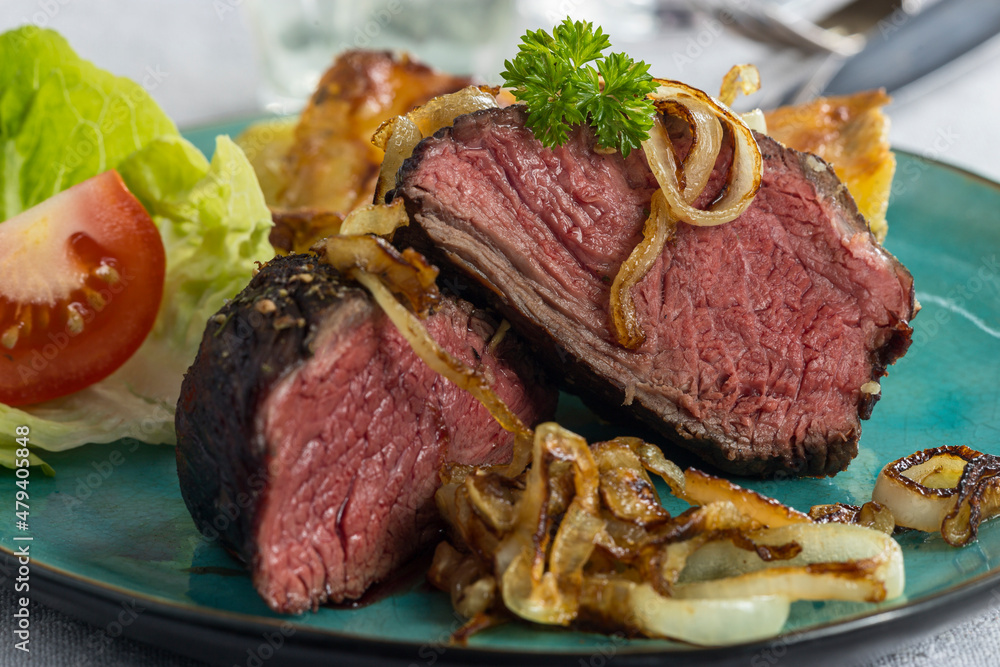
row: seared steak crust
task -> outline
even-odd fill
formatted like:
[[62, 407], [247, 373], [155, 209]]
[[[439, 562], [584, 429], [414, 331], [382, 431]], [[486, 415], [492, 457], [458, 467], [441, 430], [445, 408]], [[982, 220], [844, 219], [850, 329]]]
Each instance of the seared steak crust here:
[[[264, 266], [248, 287], [209, 322], [198, 356], [185, 378], [176, 418], [178, 471], [182, 493], [199, 529], [210, 538], [218, 534], [222, 544], [251, 568], [255, 586], [273, 610], [297, 613], [325, 602], [357, 598], [435, 537], [439, 526], [432, 496], [439, 483], [438, 471], [444, 460], [478, 464], [506, 460], [513, 440], [475, 399], [426, 367], [363, 289], [345, 283], [332, 268], [306, 255], [276, 259]], [[499, 321], [463, 301], [446, 297], [424, 324], [441, 346], [470, 365], [482, 365], [494, 379], [494, 391], [528, 423], [550, 415], [555, 405], [555, 393], [534, 370], [512, 334], [491, 350], [489, 343]]]
[[[647, 341], [633, 352], [615, 343], [608, 319], [608, 289], [621, 264], [640, 240], [650, 196], [657, 186], [640, 150], [623, 157], [595, 153], [593, 133], [580, 127], [563, 147], [546, 150], [525, 127], [522, 106], [461, 116], [454, 125], [423, 141], [400, 171], [394, 196], [402, 196], [414, 223], [397, 235], [396, 243], [418, 247], [473, 281], [540, 352], [569, 390], [581, 393], [602, 412], [617, 411], [635, 416], [723, 470], [756, 476], [781, 471], [806, 475], [830, 475], [844, 469], [857, 452], [861, 418], [867, 418], [878, 395], [862, 392], [862, 385], [877, 378], [907, 349], [914, 306], [912, 278], [903, 266], [875, 242], [846, 189], [822, 159], [785, 148], [765, 136], [756, 135], [765, 162], [762, 187], [751, 207], [732, 223], [707, 229], [682, 224], [656, 264], [632, 292]], [[719, 195], [733, 151], [726, 145], [699, 205], [705, 206]], [[671, 137], [684, 153], [691, 139], [672, 126]]]

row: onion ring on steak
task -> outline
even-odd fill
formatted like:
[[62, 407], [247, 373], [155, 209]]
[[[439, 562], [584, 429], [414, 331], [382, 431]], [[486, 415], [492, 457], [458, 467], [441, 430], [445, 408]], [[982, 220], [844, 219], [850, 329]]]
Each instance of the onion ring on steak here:
[[[646, 339], [636, 317], [631, 290], [645, 275], [662, 252], [678, 220], [697, 226], [713, 226], [732, 221], [747, 209], [759, 189], [762, 175], [762, 157], [752, 132], [743, 119], [722, 103], [696, 88], [674, 81], [655, 79], [659, 86], [650, 96], [658, 112], [648, 139], [642, 142], [647, 161], [661, 188], [652, 197], [649, 216], [644, 226], [643, 239], [620, 267], [610, 291], [610, 304], [612, 328], [618, 342], [628, 349], [637, 349]], [[723, 131], [721, 123], [729, 127], [734, 141], [734, 156], [723, 196], [704, 210], [695, 207], [694, 203], [703, 192], [713, 170], [722, 145]], [[680, 163], [659, 114], [670, 114], [684, 119], [692, 133], [692, 144], [684, 161]], [[759, 86], [759, 75], [755, 85], [750, 73], [757, 71], [751, 66], [738, 66], [731, 70], [723, 84], [723, 92], [742, 84], [742, 90], [751, 92]]]

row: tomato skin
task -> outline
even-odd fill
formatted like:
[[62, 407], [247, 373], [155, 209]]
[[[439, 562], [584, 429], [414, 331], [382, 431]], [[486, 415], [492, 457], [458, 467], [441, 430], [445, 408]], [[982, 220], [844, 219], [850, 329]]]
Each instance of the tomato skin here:
[[113, 169], [72, 187], [0, 225], [0, 365], [0, 402], [14, 406], [32, 404], [74, 393], [110, 375], [136, 352], [154, 325], [162, 298], [166, 260], [162, 239], [152, 219]]

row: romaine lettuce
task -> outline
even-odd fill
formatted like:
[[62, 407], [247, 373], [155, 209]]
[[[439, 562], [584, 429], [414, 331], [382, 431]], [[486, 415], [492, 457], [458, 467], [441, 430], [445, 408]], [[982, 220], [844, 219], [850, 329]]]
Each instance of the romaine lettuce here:
[[240, 149], [226, 137], [219, 137], [211, 163], [185, 139], [145, 90], [133, 82], [110, 74], [79, 58], [58, 34], [29, 26], [0, 36], [0, 220], [4, 220], [62, 190], [114, 167], [156, 222], [163, 239], [167, 258], [164, 297], [155, 327], [136, 354], [111, 376], [75, 394], [19, 410], [0, 403], [0, 465], [12, 465], [15, 426], [29, 425], [32, 445], [50, 450], [62, 450], [93, 442], [110, 442], [127, 436], [151, 443], [174, 443], [173, 414], [183, 374], [194, 358], [207, 319], [248, 282], [256, 260], [266, 260], [274, 254], [267, 238], [272, 221], [253, 171]]

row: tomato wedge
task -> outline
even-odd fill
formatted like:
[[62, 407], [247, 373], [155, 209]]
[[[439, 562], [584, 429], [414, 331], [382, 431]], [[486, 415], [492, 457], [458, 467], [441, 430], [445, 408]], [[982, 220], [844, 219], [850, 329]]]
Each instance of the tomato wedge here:
[[0, 224], [0, 402], [15, 406], [35, 403], [73, 393], [110, 375], [136, 351], [153, 327], [162, 297], [165, 267], [165, 252], [159, 232], [140, 202], [131, 194], [116, 171], [110, 170], [72, 187]]

